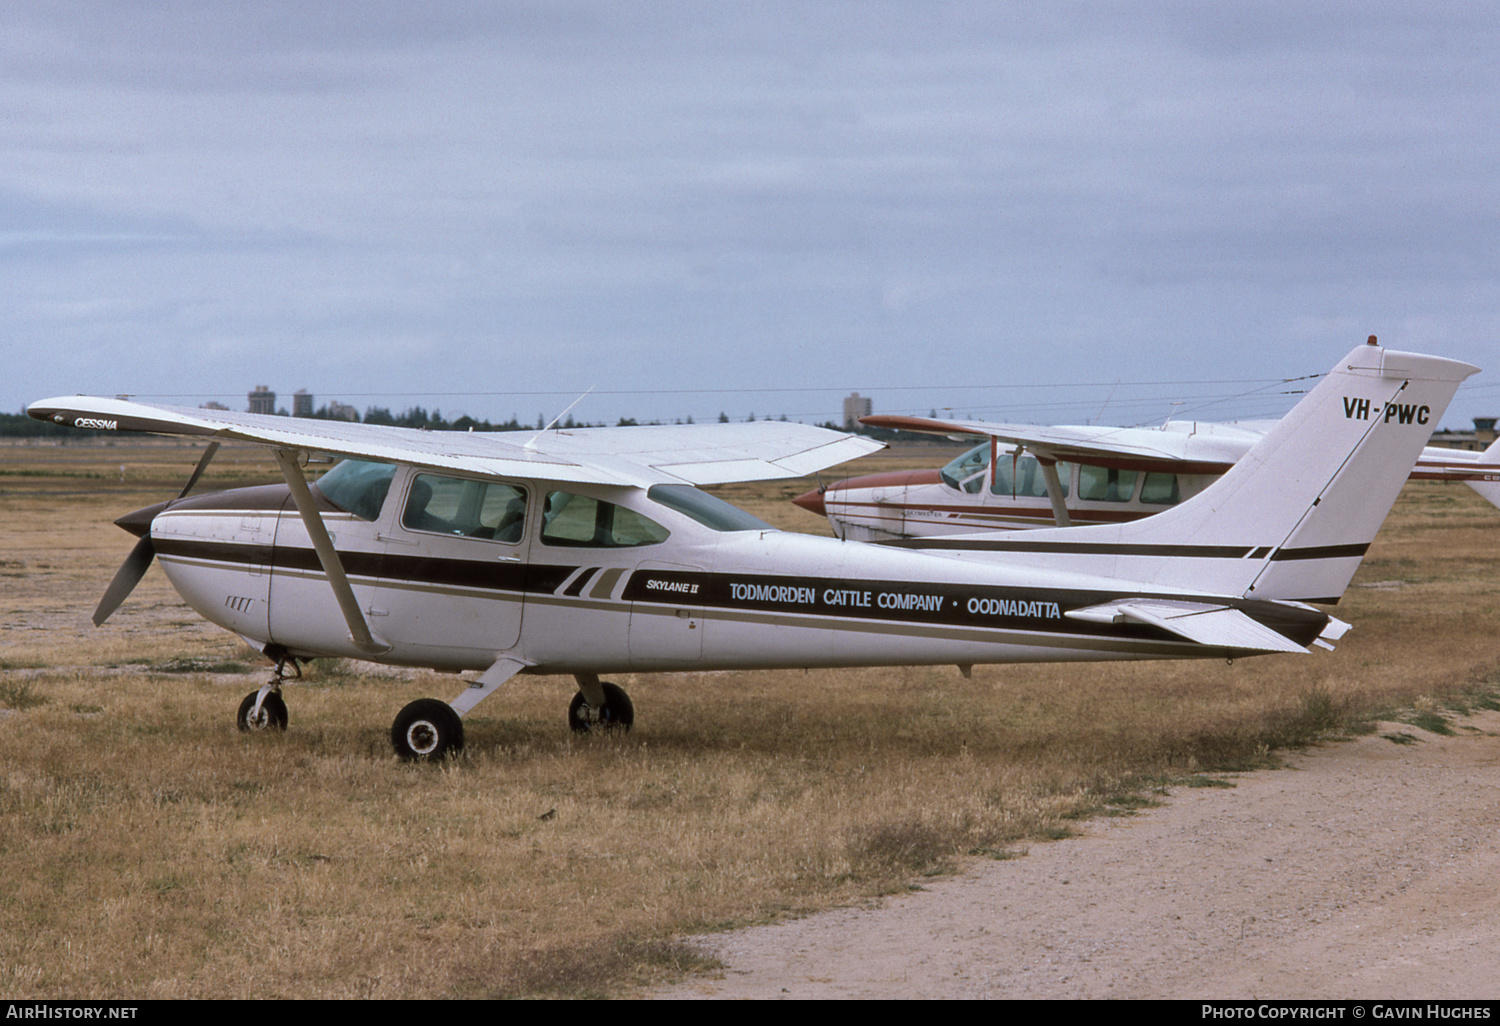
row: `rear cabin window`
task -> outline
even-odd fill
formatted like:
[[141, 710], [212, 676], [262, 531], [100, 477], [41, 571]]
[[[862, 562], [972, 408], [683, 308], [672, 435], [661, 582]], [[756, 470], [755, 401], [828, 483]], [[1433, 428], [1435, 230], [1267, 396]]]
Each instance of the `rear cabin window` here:
[[692, 486], [667, 484], [651, 486], [646, 494], [651, 500], [687, 516], [712, 530], [724, 532], [751, 530], [775, 530], [770, 525], [749, 513], [719, 498]]
[[513, 544], [521, 541], [524, 529], [527, 494], [523, 488], [499, 482], [489, 482], [420, 473], [413, 481], [402, 516], [402, 525], [411, 530], [478, 538]]
[[1158, 472], [1146, 473], [1141, 491], [1140, 500], [1143, 504], [1164, 505], [1172, 505], [1181, 502], [1180, 483], [1177, 474]]
[[657, 544], [671, 536], [668, 530], [640, 513], [622, 506], [587, 496], [561, 491], [547, 493], [541, 537], [544, 544], [556, 546], [602, 548], [633, 547]]
[[329, 470], [314, 486], [327, 499], [340, 508], [366, 521], [373, 521], [378, 518], [391, 484], [396, 468], [393, 464], [349, 459], [342, 461]]
[[1112, 502], [1128, 502], [1132, 499], [1139, 471], [1081, 465], [1079, 474], [1078, 498], [1082, 500]]

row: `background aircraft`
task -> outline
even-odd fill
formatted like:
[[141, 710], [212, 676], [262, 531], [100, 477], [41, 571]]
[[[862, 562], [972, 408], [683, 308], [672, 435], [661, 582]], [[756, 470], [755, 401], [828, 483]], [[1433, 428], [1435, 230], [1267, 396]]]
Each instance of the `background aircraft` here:
[[[462, 717], [517, 672], [573, 675], [579, 686], [567, 713], [575, 731], [634, 722], [633, 703], [604, 673], [722, 669], [973, 663], [1223, 657], [1328, 648], [1349, 626], [1307, 603], [1337, 601], [1427, 440], [1425, 425], [1367, 415], [1399, 400], [1436, 420], [1472, 367], [1455, 361], [1358, 346], [1215, 485], [1157, 517], [1135, 523], [937, 542], [929, 553], [777, 531], [693, 485], [807, 473], [870, 450], [867, 440], [783, 423], [548, 431], [519, 446], [493, 434], [450, 434], [157, 406], [114, 399], [62, 397], [32, 404], [31, 416], [73, 426], [245, 441], [270, 448], [282, 472], [282, 485], [187, 495], [214, 450], [211, 444], [180, 497], [120, 518], [140, 540], [108, 589], [94, 619], [102, 624], [155, 558], [189, 606], [277, 661], [276, 675], [240, 705], [241, 729], [284, 728], [288, 714], [279, 687], [301, 661], [328, 655], [479, 674], [452, 703], [420, 698], [399, 712], [391, 728], [392, 747], [405, 759], [436, 758], [463, 745]], [[312, 486], [301, 467], [318, 453], [344, 459]]]
[[[1157, 428], [1070, 426], [1048, 427], [880, 415], [860, 419], [872, 426], [985, 440], [939, 468], [888, 472], [833, 481], [792, 501], [828, 519], [836, 537], [853, 541], [884, 541], [996, 530], [1117, 523], [1155, 515], [1199, 493], [1220, 477], [1275, 425], [1274, 421], [1231, 423], [1176, 422]], [[1498, 441], [1483, 453], [1426, 446], [1410, 476], [1412, 480], [1463, 481], [1494, 505], [1500, 506], [1500, 445]], [[1402, 404], [1396, 403], [1388, 416], [1399, 421]], [[1418, 414], [1406, 404], [1413, 424]]]

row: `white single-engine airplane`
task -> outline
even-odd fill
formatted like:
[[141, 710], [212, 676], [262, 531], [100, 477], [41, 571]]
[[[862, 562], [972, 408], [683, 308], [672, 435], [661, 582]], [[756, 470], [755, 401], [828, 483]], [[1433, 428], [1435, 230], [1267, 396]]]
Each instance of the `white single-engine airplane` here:
[[[631, 725], [629, 696], [600, 677], [612, 672], [893, 665], [990, 663], [1244, 656], [1330, 646], [1349, 626], [1306, 603], [1338, 600], [1423, 448], [1428, 427], [1379, 415], [1391, 402], [1411, 405], [1435, 422], [1473, 367], [1458, 361], [1359, 345], [1213, 487], [1154, 518], [1123, 524], [946, 539], [940, 552], [907, 551], [778, 531], [693, 485], [805, 474], [869, 450], [871, 443], [818, 429], [778, 423], [546, 432], [519, 446], [492, 434], [436, 433], [75, 397], [35, 402], [27, 412], [39, 419], [82, 427], [233, 439], [271, 448], [285, 478], [281, 485], [186, 496], [215, 448], [212, 444], [179, 498], [125, 516], [118, 522], [141, 537], [94, 614], [102, 624], [156, 557], [187, 604], [277, 661], [273, 679], [241, 703], [243, 729], [285, 728], [286, 708], [278, 689], [300, 660], [341, 657], [480, 674], [452, 703], [423, 698], [402, 709], [391, 728], [393, 747], [402, 759], [434, 759], [463, 745], [462, 716], [517, 672], [572, 674], [580, 686], [568, 712], [574, 730]], [[301, 464], [318, 453], [344, 459], [310, 487]]]
[[[895, 471], [836, 480], [795, 498], [796, 505], [827, 518], [836, 537], [852, 541], [895, 542], [985, 531], [1118, 523], [1155, 515], [1201, 492], [1221, 476], [1274, 426], [1274, 420], [1233, 423], [1176, 422], [1155, 428], [1076, 426], [1033, 426], [887, 415], [861, 417], [865, 425], [956, 437], [986, 438], [939, 469]], [[1481, 453], [1433, 446], [1425, 447], [1409, 477], [1413, 480], [1461, 481], [1500, 508], [1500, 441]], [[1437, 422], [1411, 404], [1395, 402], [1379, 413], [1382, 419], [1432, 426]]]

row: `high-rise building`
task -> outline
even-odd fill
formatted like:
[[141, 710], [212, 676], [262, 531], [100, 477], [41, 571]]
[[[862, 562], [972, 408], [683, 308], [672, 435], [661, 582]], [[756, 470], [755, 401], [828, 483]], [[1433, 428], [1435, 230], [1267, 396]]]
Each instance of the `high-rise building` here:
[[870, 415], [872, 411], [872, 400], [868, 397], [861, 397], [858, 392], [854, 392], [843, 400], [843, 424], [846, 430], [852, 430], [857, 428], [859, 418]]
[[292, 416], [296, 417], [311, 418], [314, 414], [314, 396], [304, 389], [298, 389], [294, 394]]
[[248, 413], [275, 415], [276, 394], [264, 385], [257, 385], [253, 391], [248, 394], [249, 406]]

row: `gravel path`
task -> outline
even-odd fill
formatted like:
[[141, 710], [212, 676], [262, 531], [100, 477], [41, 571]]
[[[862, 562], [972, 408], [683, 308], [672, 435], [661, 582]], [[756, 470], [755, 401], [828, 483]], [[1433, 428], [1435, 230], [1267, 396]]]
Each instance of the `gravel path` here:
[[[696, 939], [727, 966], [717, 979], [698, 979], [652, 995], [671, 998], [1500, 998], [1500, 712], [1461, 720], [1454, 736], [1433, 735], [1405, 725], [1384, 724], [1376, 735], [1293, 755], [1287, 769], [1239, 775], [1233, 788], [1176, 789], [1163, 806], [1130, 818], [1093, 820], [1080, 838], [1033, 846], [1023, 859], [977, 863], [966, 873], [872, 908], [839, 910], [784, 924]], [[1381, 734], [1409, 734], [1416, 742], [1398, 745]]]

